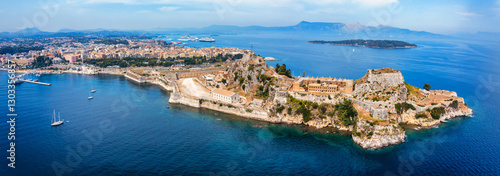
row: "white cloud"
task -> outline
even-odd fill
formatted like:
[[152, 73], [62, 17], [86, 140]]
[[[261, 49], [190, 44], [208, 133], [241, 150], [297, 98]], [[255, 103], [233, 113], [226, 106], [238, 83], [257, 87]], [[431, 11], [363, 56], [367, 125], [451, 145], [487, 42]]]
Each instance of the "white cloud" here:
[[165, 12], [169, 12], [174, 11], [180, 8], [181, 7], [167, 6], [163, 6], [165, 7], [160, 7], [159, 10]]
[[388, 5], [392, 3], [396, 3], [399, 1], [397, 0], [355, 0], [353, 1], [360, 5], [366, 7], [379, 7]]
[[76, 12], [80, 14], [90, 13], [88, 12], [91, 10], [88, 9], [78, 9]]
[[138, 14], [147, 14], [152, 12], [148, 10], [141, 10], [136, 12]]
[[168, 0], [146, 0], [148, 1], [140, 0], [68, 0], [68, 2], [73, 3], [78, 3], [97, 4], [118, 4], [137, 5], [142, 5], [161, 4], [171, 4], [190, 3], [211, 2], [213, 2], [210, 0], [186, 0], [182, 1]]
[[457, 12], [457, 14], [462, 16], [469, 17], [481, 17], [482, 15], [476, 13], [468, 12]]
[[234, 7], [239, 6], [246, 6], [248, 5], [262, 7], [292, 7], [303, 6], [306, 4], [315, 5], [321, 7], [325, 7], [325, 5], [340, 5], [351, 4], [356, 5], [367, 8], [379, 7], [387, 5], [392, 3], [399, 2], [399, 0], [316, 0], [312, 1], [290, 0], [184, 0], [180, 1], [172, 0], [150, 0], [146, 1], [140, 0], [67, 0], [67, 2], [72, 3], [102, 4], [116, 4], [139, 5], [146, 5], [159, 4], [168, 5], [178, 4], [189, 5], [194, 6], [202, 4], [223, 4]]
[[320, 5], [337, 4], [347, 4], [349, 3], [357, 5], [364, 7], [372, 8], [373, 7], [379, 7], [384, 6], [389, 4], [398, 2], [398, 0], [315, 0], [317, 1], [312, 1], [308, 2], [308, 3]]
[[497, 15], [495, 16], [500, 16], [500, 8], [491, 8], [491, 10]]

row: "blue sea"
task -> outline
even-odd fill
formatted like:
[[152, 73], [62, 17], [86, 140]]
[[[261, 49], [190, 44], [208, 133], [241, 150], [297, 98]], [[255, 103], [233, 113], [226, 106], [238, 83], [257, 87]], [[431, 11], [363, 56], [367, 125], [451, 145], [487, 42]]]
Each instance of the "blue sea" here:
[[[404, 40], [420, 46], [412, 49], [376, 49], [342, 46], [307, 44], [308, 40], [335, 40], [335, 36], [318, 36], [255, 34], [240, 35], [222, 35], [214, 37], [217, 41], [212, 43], [187, 42], [187, 46], [196, 47], [220, 46], [253, 49], [258, 55], [275, 57], [280, 62], [267, 62], [271, 65], [286, 63], [296, 77], [305, 72], [309, 76], [326, 76], [356, 79], [362, 77], [368, 69], [389, 67], [402, 71], [406, 82], [421, 87], [426, 82], [434, 89], [452, 90], [457, 92], [475, 112], [473, 117], [462, 117], [451, 120], [435, 128], [419, 130], [407, 130], [406, 142], [379, 150], [365, 150], [356, 145], [349, 135], [332, 129], [318, 130], [299, 125], [274, 124], [256, 121], [208, 110], [168, 104], [170, 93], [155, 85], [135, 83], [121, 76], [107, 75], [92, 76], [71, 74], [53, 75], [42, 75], [38, 81], [52, 83], [52, 87], [24, 83], [16, 87], [16, 110], [19, 115], [16, 119], [16, 169], [7, 167], [9, 125], [7, 115], [7, 72], [0, 72], [0, 94], [3, 106], [0, 110], [3, 119], [0, 126], [0, 175], [229, 175], [500, 175], [500, 49], [500, 43], [496, 42], [459, 39], [410, 39]], [[57, 128], [50, 125], [54, 109], [66, 122]], [[92, 87], [97, 90], [93, 100], [86, 100]], [[255, 123], [263, 128], [254, 128]]]

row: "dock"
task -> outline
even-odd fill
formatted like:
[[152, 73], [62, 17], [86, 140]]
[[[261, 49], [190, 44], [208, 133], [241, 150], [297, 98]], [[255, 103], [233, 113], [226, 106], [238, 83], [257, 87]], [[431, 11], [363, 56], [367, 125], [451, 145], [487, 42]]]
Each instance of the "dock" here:
[[32, 83], [41, 85], [50, 86], [52, 85], [49, 83], [38, 82], [27, 80], [23, 80], [23, 82]]

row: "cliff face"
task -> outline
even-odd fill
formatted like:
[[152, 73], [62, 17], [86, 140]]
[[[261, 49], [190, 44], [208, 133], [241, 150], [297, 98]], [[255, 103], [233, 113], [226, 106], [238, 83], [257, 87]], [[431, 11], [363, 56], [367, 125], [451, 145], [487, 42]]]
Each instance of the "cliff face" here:
[[271, 122], [276, 123], [283, 122], [278, 118], [269, 118], [268, 112], [263, 110], [253, 109], [250, 111], [242, 107], [238, 107], [234, 106], [229, 107], [225, 104], [217, 103], [210, 101], [202, 100], [200, 105], [200, 100], [196, 99], [174, 92], [170, 96], [169, 103], [176, 104], [180, 104], [192, 107], [199, 108], [204, 108], [221, 112], [225, 113], [258, 120]]
[[404, 142], [406, 137], [404, 129], [397, 124], [378, 125], [374, 125], [370, 124], [363, 120], [358, 120], [357, 125], [356, 123], [356, 128], [352, 135], [354, 142], [360, 146], [365, 149], [376, 149], [385, 147], [403, 142]]
[[[442, 105], [437, 105], [424, 109], [425, 108], [414, 110], [409, 110], [404, 113], [403, 112], [400, 116], [400, 122], [406, 123], [407, 124], [416, 125], [422, 127], [432, 127], [440, 124], [446, 121], [447, 120], [457, 117], [465, 117], [472, 116], [473, 114], [473, 110], [466, 106], [464, 102], [459, 102], [458, 107], [456, 108], [450, 106]], [[416, 114], [424, 114], [429, 116], [428, 113], [428, 109], [431, 109], [435, 107], [442, 107], [446, 108], [444, 113], [440, 115], [439, 119], [434, 119], [430, 117], [424, 118], [418, 118], [417, 119]]]
[[169, 103], [176, 104], [180, 104], [192, 107], [199, 108], [204, 108], [235, 115], [247, 118], [275, 123], [298, 124], [303, 124], [314, 127], [319, 128], [334, 127], [344, 131], [352, 131], [354, 126], [345, 126], [336, 121], [339, 117], [328, 117], [324, 119], [319, 119], [311, 120], [306, 123], [305, 124], [301, 115], [289, 115], [284, 113], [280, 114], [273, 114], [267, 111], [261, 109], [251, 108], [237, 107], [235, 106], [229, 107], [225, 104], [221, 104], [216, 102], [211, 101], [203, 100], [201, 105], [199, 100], [174, 92], [170, 96]]

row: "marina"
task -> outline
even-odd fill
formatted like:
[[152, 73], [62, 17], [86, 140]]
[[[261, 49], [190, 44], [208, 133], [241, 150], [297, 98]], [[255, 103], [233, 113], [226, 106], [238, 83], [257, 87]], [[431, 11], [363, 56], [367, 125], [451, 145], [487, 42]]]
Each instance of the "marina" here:
[[36, 80], [30, 80], [22, 78], [14, 78], [10, 80], [14, 80], [14, 82], [10, 84], [13, 84], [18, 85], [24, 83], [24, 82], [29, 83], [41, 85], [47, 86], [51, 86], [51, 83], [47, 83], [39, 82]]

